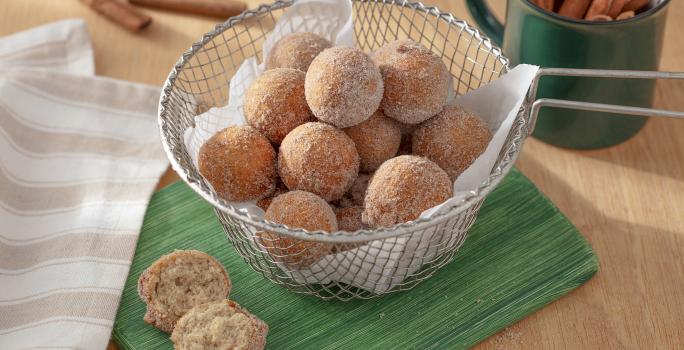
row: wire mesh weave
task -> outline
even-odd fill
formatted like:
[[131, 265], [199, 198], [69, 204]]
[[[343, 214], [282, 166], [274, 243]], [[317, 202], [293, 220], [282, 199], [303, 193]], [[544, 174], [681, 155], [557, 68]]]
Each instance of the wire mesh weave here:
[[[485, 197], [512, 167], [527, 133], [528, 116], [522, 108], [518, 115], [488, 179], [463, 202], [444, 213], [386, 229], [362, 230], [352, 234], [340, 232], [329, 234], [294, 229], [261, 220], [237, 211], [212, 191], [193, 163], [184, 145], [183, 136], [185, 129], [193, 126], [193, 117], [211, 107], [228, 104], [229, 81], [244, 59], [253, 56], [262, 61], [261, 45], [281, 14], [293, 1], [281, 1], [250, 10], [219, 25], [183, 54], [166, 81], [160, 103], [159, 120], [163, 143], [173, 167], [194, 190], [212, 204], [229, 240], [248, 264], [268, 279], [296, 293], [315, 295], [325, 300], [338, 299], [370, 298], [392, 292], [410, 289], [450, 261], [463, 243]], [[454, 91], [464, 93], [488, 83], [508, 71], [508, 61], [490, 41], [465, 22], [435, 8], [404, 1], [353, 1], [354, 30], [358, 47], [368, 53], [393, 40], [407, 38], [420, 42], [442, 57], [453, 77]], [[301, 262], [314, 251], [323, 247], [331, 253], [314, 264]], [[272, 232], [268, 240], [257, 232]]]

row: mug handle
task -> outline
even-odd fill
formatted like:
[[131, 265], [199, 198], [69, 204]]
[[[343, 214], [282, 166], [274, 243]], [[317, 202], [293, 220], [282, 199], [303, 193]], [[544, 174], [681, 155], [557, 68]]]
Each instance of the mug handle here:
[[467, 7], [471, 15], [482, 31], [497, 45], [501, 46], [503, 41], [504, 26], [493, 14], [489, 7], [484, 0], [466, 0]]

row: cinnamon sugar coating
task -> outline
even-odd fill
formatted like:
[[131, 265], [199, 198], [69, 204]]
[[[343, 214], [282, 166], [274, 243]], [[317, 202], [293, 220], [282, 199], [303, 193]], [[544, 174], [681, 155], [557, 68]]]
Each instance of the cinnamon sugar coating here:
[[272, 48], [266, 60], [266, 69], [283, 68], [291, 68], [306, 72], [314, 58], [324, 50], [333, 46], [330, 41], [316, 34], [309, 32], [298, 32], [289, 34], [281, 38]]
[[274, 144], [280, 144], [285, 136], [296, 127], [307, 122], [315, 120], [306, 102], [304, 94], [304, 82], [305, 74], [298, 70], [287, 68], [279, 68], [266, 71], [254, 81], [247, 91], [245, 96], [244, 111], [247, 122], [268, 138]]
[[439, 56], [420, 44], [409, 40], [397, 40], [382, 47], [375, 52], [373, 57], [378, 65], [382, 74], [384, 85], [384, 95], [381, 103], [381, 107], [386, 116], [408, 124], [416, 124], [424, 121], [440, 112], [447, 100], [449, 82], [451, 76], [446, 66]]
[[261, 199], [256, 202], [256, 205], [261, 208], [265, 212], [268, 208], [272, 202], [274, 198], [280, 195], [289, 191], [282, 181], [281, 181], [279, 177], [276, 183], [276, 187], [273, 193], [267, 197]]
[[383, 162], [395, 156], [399, 148], [402, 136], [399, 124], [392, 119], [385, 117], [382, 111], [378, 110], [368, 119], [354, 126], [344, 129], [344, 131], [354, 142], [360, 157], [360, 171], [367, 172], [373, 171], [379, 167]]
[[311, 192], [328, 201], [340, 199], [350, 187], [358, 175], [359, 163], [359, 156], [353, 141], [342, 131], [330, 125], [318, 122], [311, 122], [299, 126], [286, 136], [281, 145], [278, 158], [278, 170], [284, 184], [291, 190], [301, 190]]
[[201, 146], [198, 157], [199, 170], [220, 196], [229, 201], [242, 201], [257, 200], [267, 196], [273, 192], [277, 178], [276, 165], [276, 153], [268, 139], [251, 126], [231, 126], [220, 131], [210, 138]]
[[354, 232], [361, 229], [368, 228], [362, 221], [363, 206], [354, 206], [353, 207], [335, 208], [334, 211], [336, 215], [338, 223], [338, 227], [340, 231]]
[[370, 117], [378, 109], [383, 93], [383, 83], [380, 71], [373, 61], [368, 55], [356, 48], [338, 46], [327, 49], [320, 53], [312, 62], [306, 74], [305, 85], [306, 100], [314, 115], [320, 120], [340, 128], [346, 128], [360, 123]]
[[393, 158], [383, 163], [370, 180], [364, 202], [363, 222], [372, 227], [390, 227], [396, 224], [415, 220], [426, 210], [442, 203], [452, 196], [452, 184], [447, 173], [436, 164], [426, 158], [410, 155], [405, 155]]
[[339, 201], [338, 204], [341, 208], [357, 206], [363, 206], [364, 200], [365, 195], [368, 184], [372, 174], [364, 173], [359, 173], [357, 177], [352, 184], [350, 188], [345, 194]]
[[412, 142], [412, 149], [414, 154], [426, 157], [436, 163], [448, 173], [452, 182], [467, 169], [486, 149], [492, 138], [492, 134], [483, 120], [473, 113], [459, 106], [448, 105], [438, 115], [422, 123], [414, 132]]
[[[299, 228], [311, 231], [335, 232], [338, 228], [336, 216], [329, 204], [319, 196], [309, 192], [295, 190], [283, 194], [276, 197], [268, 208], [264, 216], [265, 220], [285, 225], [291, 228]], [[312, 241], [301, 240], [279, 235], [273, 232], [258, 232], [257, 236], [260, 242], [273, 257], [292, 267], [299, 268], [309, 266], [331, 252], [331, 245]]]

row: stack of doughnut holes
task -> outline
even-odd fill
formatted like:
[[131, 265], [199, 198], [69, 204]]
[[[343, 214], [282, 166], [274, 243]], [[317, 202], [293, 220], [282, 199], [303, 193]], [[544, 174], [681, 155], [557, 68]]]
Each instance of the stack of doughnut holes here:
[[[382, 46], [371, 55], [353, 47], [335, 46], [328, 40], [312, 33], [296, 33], [283, 36], [266, 58], [267, 70], [254, 81], [245, 94], [244, 109], [247, 125], [237, 125], [221, 130], [205, 142], [199, 151], [198, 162], [200, 172], [223, 199], [240, 202], [254, 201], [265, 211], [264, 220], [309, 232], [330, 233], [340, 230], [353, 234], [356, 230], [388, 227], [415, 220], [426, 210], [442, 203], [452, 196], [453, 181], [483, 153], [492, 137], [489, 127], [479, 116], [459, 106], [446, 104], [452, 77], [441, 58], [423, 45], [409, 40], [398, 40]], [[271, 232], [258, 232], [257, 240], [273, 257], [294, 269], [309, 266], [326, 255], [357, 247], [353, 245], [345, 246], [293, 239]]]

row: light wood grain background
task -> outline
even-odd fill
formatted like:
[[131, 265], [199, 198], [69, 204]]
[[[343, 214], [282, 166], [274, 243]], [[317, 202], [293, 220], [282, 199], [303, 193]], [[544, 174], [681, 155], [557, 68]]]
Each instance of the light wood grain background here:
[[[572, 349], [579, 348], [623, 349], [684, 349], [684, 121], [651, 120], [637, 136], [625, 143], [608, 149], [589, 151], [570, 151], [547, 145], [534, 139], [527, 140], [518, 164], [519, 168], [560, 208], [589, 240], [599, 256], [601, 270], [591, 281], [576, 291], [480, 344], [477, 349]], [[79, 17], [87, 20], [95, 49], [97, 74], [160, 86], [182, 51], [212, 28], [216, 20], [145, 9], [154, 19], [154, 23], [141, 34], [131, 34], [96, 15], [77, 0], [0, 0], [0, 36], [60, 19]], [[671, 3], [661, 70], [684, 70], [684, 1], [676, 0]], [[661, 82], [657, 89], [657, 105], [661, 108], [684, 110], [684, 82]], [[427, 0], [443, 9], [469, 20], [463, 0]], [[497, 14], [503, 18], [505, 0], [489, 0]], [[161, 181], [161, 186], [176, 180], [170, 171]], [[250, 8], [256, 6], [258, 1], [248, 0]]]

